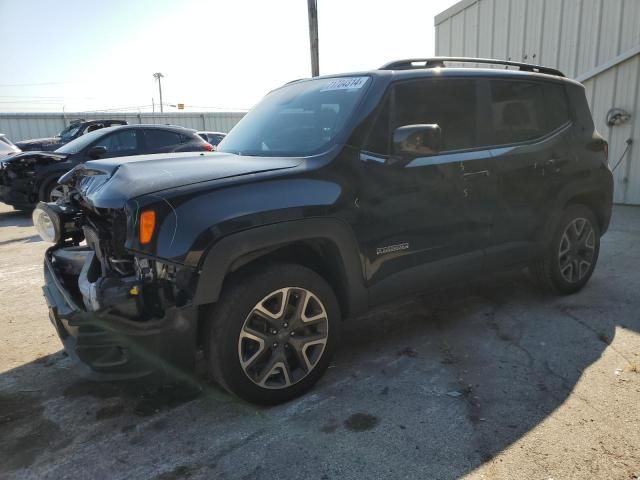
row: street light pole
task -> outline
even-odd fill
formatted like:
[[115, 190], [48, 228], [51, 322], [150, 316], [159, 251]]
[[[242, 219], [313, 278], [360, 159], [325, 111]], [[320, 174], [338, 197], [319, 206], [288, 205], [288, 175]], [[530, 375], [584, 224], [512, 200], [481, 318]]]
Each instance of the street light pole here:
[[163, 104], [162, 93], [161, 80], [164, 76], [161, 72], [157, 72], [153, 74], [154, 78], [156, 78], [158, 82], [159, 91], [160, 105], [160, 112], [163, 113]]
[[312, 76], [314, 77], [319, 76], [319, 53], [318, 30], [317, 4], [317, 0], [307, 0], [308, 6], [309, 35], [310, 41], [310, 50], [311, 58]]

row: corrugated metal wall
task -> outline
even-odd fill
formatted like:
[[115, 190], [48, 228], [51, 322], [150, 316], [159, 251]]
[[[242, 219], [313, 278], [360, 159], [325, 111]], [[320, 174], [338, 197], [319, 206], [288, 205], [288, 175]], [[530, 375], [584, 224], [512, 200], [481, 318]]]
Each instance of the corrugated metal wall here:
[[[615, 199], [617, 203], [640, 204], [640, 110], [640, 0], [463, 0], [436, 17], [436, 55], [487, 57], [522, 61], [556, 67], [570, 77], [583, 81], [597, 129], [610, 143], [610, 163], [614, 166], [626, 147], [626, 140], [632, 138], [634, 143], [615, 172]], [[607, 127], [606, 114], [613, 107], [622, 108], [632, 114], [630, 121], [619, 126]]]
[[74, 119], [116, 119], [125, 120], [132, 124], [172, 124], [200, 130], [227, 132], [244, 116], [245, 112], [219, 112], [157, 113], [83, 113], [0, 113], [0, 133], [4, 133], [13, 141], [52, 136], [58, 133]]

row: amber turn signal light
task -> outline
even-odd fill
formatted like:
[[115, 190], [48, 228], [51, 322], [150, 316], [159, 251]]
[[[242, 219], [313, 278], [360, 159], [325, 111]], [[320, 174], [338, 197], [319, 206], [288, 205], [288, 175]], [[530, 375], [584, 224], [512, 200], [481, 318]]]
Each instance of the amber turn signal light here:
[[148, 244], [151, 240], [154, 232], [156, 220], [156, 216], [155, 211], [151, 210], [146, 210], [141, 213], [139, 221], [139, 238], [140, 244]]

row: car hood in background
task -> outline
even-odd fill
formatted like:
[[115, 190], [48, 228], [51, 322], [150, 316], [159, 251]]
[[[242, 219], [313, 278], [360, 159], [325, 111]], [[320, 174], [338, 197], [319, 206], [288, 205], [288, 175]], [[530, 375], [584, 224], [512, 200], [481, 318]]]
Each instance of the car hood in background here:
[[97, 208], [122, 208], [127, 200], [168, 189], [228, 178], [296, 167], [303, 161], [299, 158], [265, 157], [251, 157], [217, 152], [193, 154], [188, 152], [184, 153], [156, 154], [91, 161], [77, 166], [60, 179], [60, 183], [73, 185], [88, 203]]
[[36, 150], [54, 150], [60, 147], [63, 143], [59, 137], [46, 137], [48, 138], [43, 138], [26, 140], [14, 143], [21, 149], [26, 151], [29, 150], [31, 151]]
[[38, 162], [38, 160], [43, 159], [58, 161], [66, 159], [69, 155], [54, 152], [36, 151], [27, 151], [13, 154], [8, 157], [2, 157], [3, 163], [8, 166], [14, 164], [23, 163]]

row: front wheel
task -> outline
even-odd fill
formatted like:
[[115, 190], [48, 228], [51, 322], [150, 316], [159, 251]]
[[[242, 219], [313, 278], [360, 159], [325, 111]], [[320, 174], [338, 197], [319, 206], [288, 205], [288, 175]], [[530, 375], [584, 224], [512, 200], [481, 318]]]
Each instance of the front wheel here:
[[57, 202], [64, 198], [64, 187], [58, 184], [57, 179], [53, 179], [55, 180], [50, 181], [44, 189], [42, 197], [40, 200], [46, 202]]
[[324, 279], [310, 269], [296, 265], [277, 265], [260, 272], [238, 278], [224, 291], [220, 301], [213, 309], [205, 331], [205, 348], [210, 373], [215, 380], [230, 392], [250, 402], [264, 404], [275, 404], [287, 401], [306, 392], [318, 381], [328, 366], [337, 336], [340, 313], [334, 292]]
[[539, 285], [545, 289], [560, 294], [570, 294], [578, 291], [585, 285], [592, 275], [598, 258], [600, 245], [600, 231], [598, 223], [594, 215], [590, 209], [582, 205], [570, 205], [565, 211], [558, 227], [544, 257], [531, 266], [530, 270]]

